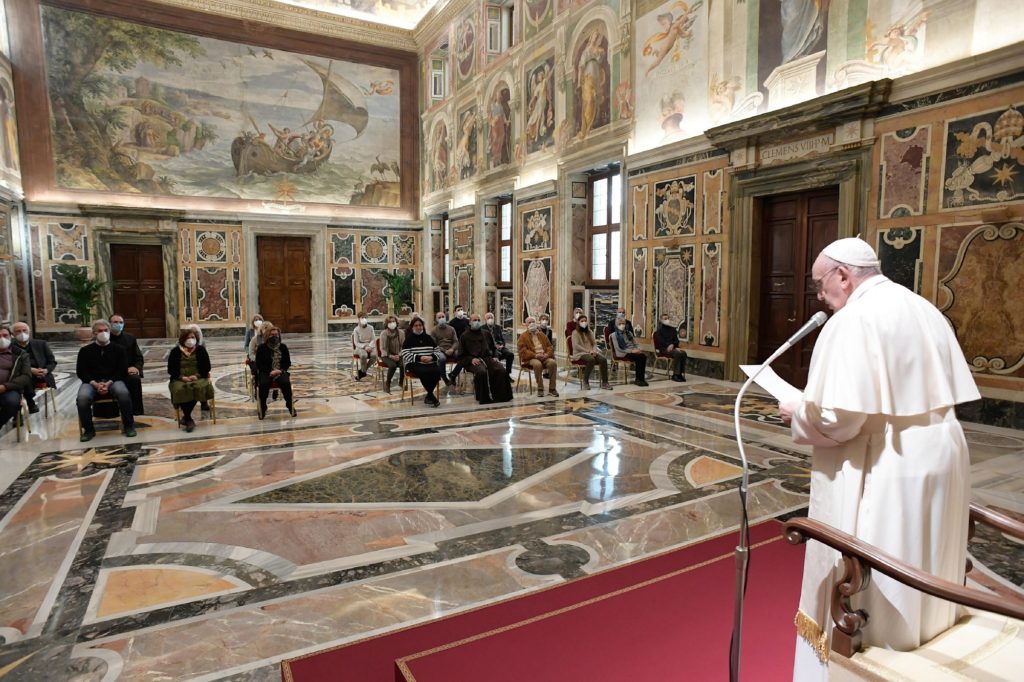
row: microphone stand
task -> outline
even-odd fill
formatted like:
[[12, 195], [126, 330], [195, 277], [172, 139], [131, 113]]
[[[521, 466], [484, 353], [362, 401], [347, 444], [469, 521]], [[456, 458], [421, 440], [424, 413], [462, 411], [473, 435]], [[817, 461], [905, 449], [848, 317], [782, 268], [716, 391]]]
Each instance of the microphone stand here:
[[739, 682], [743, 614], [743, 610], [749, 565], [749, 524], [747, 506], [747, 494], [749, 478], [749, 466], [741, 435], [740, 405], [745, 392], [763, 370], [770, 366], [772, 362], [787, 351], [798, 341], [825, 322], [828, 317], [822, 312], [818, 312], [799, 330], [764, 361], [742, 386], [737, 396], [734, 407], [734, 425], [743, 469], [741, 483], [738, 489], [741, 509], [739, 541], [735, 551], [737, 570], [734, 615], [734, 625], [730, 645], [730, 682]]

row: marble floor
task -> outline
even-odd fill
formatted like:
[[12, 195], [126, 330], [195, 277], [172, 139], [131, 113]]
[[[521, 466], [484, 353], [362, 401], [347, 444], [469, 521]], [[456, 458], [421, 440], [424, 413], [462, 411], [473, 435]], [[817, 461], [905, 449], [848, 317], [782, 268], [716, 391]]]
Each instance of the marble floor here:
[[[115, 422], [102, 423], [97, 439], [79, 444], [73, 402], [78, 380], [61, 372], [56, 416], [33, 415], [33, 435], [20, 445], [9, 431], [0, 440], [0, 678], [34, 680], [280, 680], [280, 660], [536, 590], [734, 530], [739, 516], [735, 487], [741, 472], [731, 416], [736, 386], [694, 376], [684, 385], [656, 378], [646, 390], [629, 385], [584, 393], [570, 382], [559, 398], [538, 399], [524, 393], [504, 405], [479, 407], [469, 391], [443, 395], [440, 410], [386, 395], [369, 379], [353, 381], [346, 336], [286, 338], [295, 361], [296, 419], [278, 401], [260, 422], [246, 393], [240, 339], [207, 339], [215, 374], [217, 423], [201, 419], [191, 435], [177, 429], [166, 393], [165, 361], [170, 342], [146, 342], [145, 410], [136, 439], [123, 439]], [[753, 520], [801, 514], [807, 505], [808, 450], [792, 444], [769, 399], [755, 395], [745, 402], [744, 436], [752, 469], [749, 500]], [[976, 499], [1024, 515], [1024, 433], [966, 424], [972, 451], [972, 482]], [[1020, 591], [1024, 578], [1024, 548], [996, 534], [980, 533], [970, 547], [982, 580], [995, 589]], [[57, 344], [58, 372], [73, 368], [77, 346]]]

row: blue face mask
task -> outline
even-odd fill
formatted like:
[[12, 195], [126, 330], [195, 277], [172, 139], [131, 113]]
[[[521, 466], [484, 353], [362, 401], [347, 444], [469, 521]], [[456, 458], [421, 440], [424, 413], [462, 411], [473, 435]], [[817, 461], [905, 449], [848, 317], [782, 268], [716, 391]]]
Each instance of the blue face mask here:
[[122, 332], [124, 328], [124, 323], [111, 323], [111, 329], [114, 333], [118, 333], [118, 334]]
[[473, 330], [479, 330], [481, 327], [481, 322], [478, 320], [473, 320], [475, 321], [471, 321], [470, 325]]

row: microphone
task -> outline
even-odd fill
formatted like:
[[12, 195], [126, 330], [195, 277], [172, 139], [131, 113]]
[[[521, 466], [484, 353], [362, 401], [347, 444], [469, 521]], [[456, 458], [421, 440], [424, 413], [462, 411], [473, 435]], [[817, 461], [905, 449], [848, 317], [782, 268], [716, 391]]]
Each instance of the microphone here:
[[747, 494], [749, 478], [749, 466], [741, 436], [740, 407], [743, 396], [756, 377], [775, 360], [803, 338], [824, 324], [828, 318], [826, 312], [820, 311], [814, 315], [767, 359], [746, 381], [737, 395], [734, 408], [734, 426], [736, 431], [737, 443], [742, 465], [742, 478], [738, 489], [741, 511], [739, 541], [735, 551], [737, 569], [734, 611], [734, 626], [730, 644], [730, 682], [738, 682], [740, 669], [740, 655], [742, 643], [742, 633], [743, 611], [749, 563], [749, 524], [747, 508]]

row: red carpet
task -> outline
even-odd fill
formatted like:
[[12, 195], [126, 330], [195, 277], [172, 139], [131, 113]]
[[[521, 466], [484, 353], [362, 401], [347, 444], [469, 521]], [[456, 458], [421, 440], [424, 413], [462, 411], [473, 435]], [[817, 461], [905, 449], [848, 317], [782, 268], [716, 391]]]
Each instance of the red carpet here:
[[[390, 682], [396, 679], [396, 660], [409, 657], [405, 664], [418, 682], [477, 680], [631, 680], [725, 680], [728, 675], [728, 645], [732, 622], [735, 533], [538, 592], [283, 663], [287, 682], [322, 682], [331, 681]], [[778, 539], [753, 550], [745, 620], [743, 670], [745, 679], [791, 679], [795, 631], [792, 622], [798, 599], [803, 550]], [[780, 538], [780, 525], [770, 521], [751, 528], [751, 543]], [[452, 647], [465, 638], [475, 639]], [[438, 647], [442, 650], [417, 656]]]

